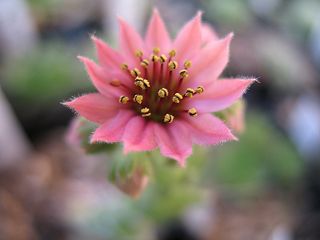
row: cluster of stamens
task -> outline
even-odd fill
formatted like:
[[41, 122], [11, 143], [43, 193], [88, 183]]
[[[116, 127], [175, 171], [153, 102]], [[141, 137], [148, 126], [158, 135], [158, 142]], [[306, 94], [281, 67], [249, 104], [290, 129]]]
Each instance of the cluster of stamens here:
[[[176, 54], [176, 50], [171, 50], [168, 55], [160, 54], [160, 48], [153, 48], [153, 54], [148, 58], [144, 58], [143, 52], [139, 50], [136, 51], [136, 55], [139, 60], [142, 69], [134, 68], [130, 70], [127, 64], [122, 64], [121, 69], [126, 72], [133, 79], [136, 89], [129, 94], [132, 94], [132, 98], [128, 96], [119, 96], [119, 102], [123, 104], [132, 104], [134, 110], [144, 118], [149, 118], [156, 121], [160, 121], [164, 123], [172, 123], [179, 114], [186, 113], [193, 117], [197, 115], [197, 111], [195, 108], [187, 109], [183, 109], [183, 105], [179, 104], [186, 98], [190, 98], [197, 94], [200, 94], [204, 92], [204, 88], [199, 85], [196, 89], [188, 88], [183, 92], [180, 91], [183, 82], [190, 76], [188, 70], [192, 64], [190, 60], [184, 61], [183, 68], [179, 70], [178, 62], [174, 60]], [[122, 86], [119, 81], [113, 81], [110, 85], [118, 87]]]

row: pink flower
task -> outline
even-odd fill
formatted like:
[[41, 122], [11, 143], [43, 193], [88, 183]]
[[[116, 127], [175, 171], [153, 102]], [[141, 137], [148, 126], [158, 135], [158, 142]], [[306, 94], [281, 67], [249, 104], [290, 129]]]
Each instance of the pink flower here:
[[91, 142], [123, 142], [125, 154], [132, 151], [149, 151], [159, 147], [161, 152], [165, 156], [175, 159], [183, 166], [187, 157], [192, 153], [192, 144], [213, 145], [236, 139], [227, 126], [211, 113], [227, 108], [240, 98], [254, 79], [218, 79], [228, 61], [229, 55], [229, 46], [233, 35], [232, 33], [222, 39], [217, 39], [216, 35], [208, 26], [201, 23], [201, 13], [199, 13], [183, 27], [174, 40], [171, 39], [157, 10], [154, 10], [144, 39], [131, 27], [123, 19], [119, 18], [120, 30], [120, 45], [119, 50], [114, 50], [101, 40], [93, 36], [92, 38], [96, 46], [99, 64], [85, 57], [78, 57], [85, 65], [92, 82], [99, 92], [81, 96], [65, 103], [84, 117], [100, 125], [92, 135]]

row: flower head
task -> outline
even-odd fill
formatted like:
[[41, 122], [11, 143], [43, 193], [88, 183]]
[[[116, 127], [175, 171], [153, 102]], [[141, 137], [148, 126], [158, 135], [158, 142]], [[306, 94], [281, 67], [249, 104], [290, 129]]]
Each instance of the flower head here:
[[92, 135], [91, 142], [123, 142], [125, 152], [136, 151], [148, 151], [159, 147], [163, 155], [177, 160], [181, 165], [185, 165], [185, 160], [192, 152], [192, 144], [215, 144], [236, 139], [226, 125], [211, 113], [228, 107], [240, 98], [254, 79], [218, 79], [228, 61], [229, 55], [229, 47], [233, 33], [222, 39], [218, 39], [215, 34], [208, 26], [201, 23], [201, 13], [199, 13], [182, 28], [174, 40], [171, 39], [157, 10], [154, 10], [144, 39], [131, 27], [123, 19], [119, 19], [120, 29], [120, 46], [119, 50], [112, 49], [104, 42], [94, 36], [92, 38], [96, 46], [99, 65], [85, 57], [79, 57], [84, 64], [91, 79], [98, 92], [81, 96], [70, 101], [65, 104], [75, 110], [82, 116], [100, 125]]

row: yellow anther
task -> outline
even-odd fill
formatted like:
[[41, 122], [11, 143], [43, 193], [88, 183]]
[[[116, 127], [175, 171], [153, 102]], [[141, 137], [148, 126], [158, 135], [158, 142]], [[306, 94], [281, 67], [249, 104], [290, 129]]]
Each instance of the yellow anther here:
[[171, 57], [175, 57], [176, 55], [176, 51], [175, 50], [171, 50], [169, 53], [170, 58]]
[[185, 69], [184, 69], [180, 71], [179, 74], [182, 78], [184, 78], [188, 77], [188, 71]]
[[164, 119], [163, 117], [163, 122], [166, 123], [172, 123], [174, 119], [174, 116], [170, 114], [165, 114]]
[[143, 52], [140, 50], [136, 50], [135, 55], [138, 57], [142, 57], [143, 56]]
[[124, 70], [128, 70], [128, 65], [124, 63], [122, 64], [121, 65], [121, 69]]
[[143, 59], [145, 60], [141, 61], [140, 65], [145, 68], [147, 68], [149, 64], [149, 61], [147, 59]]
[[135, 96], [134, 94], [133, 101], [139, 103], [137, 104], [142, 104], [143, 99], [143, 95], [136, 94]]
[[204, 87], [202, 86], [198, 86], [195, 91], [196, 91], [196, 93], [200, 94], [204, 92]]
[[120, 96], [119, 101], [120, 103], [125, 104], [129, 102], [129, 98], [126, 96]]
[[154, 62], [158, 62], [160, 58], [158, 58], [160, 57], [156, 55], [152, 55], [151, 58], [152, 61]]
[[190, 68], [192, 64], [191, 61], [188, 60], [184, 62], [184, 66], [186, 69]]
[[163, 63], [167, 60], [167, 57], [163, 54], [161, 55], [160, 56], [160, 62]]
[[150, 88], [150, 84], [148, 80], [146, 79], [144, 79], [143, 82], [146, 87]]
[[191, 116], [197, 116], [197, 110], [194, 108], [192, 108], [188, 110], [188, 114]]
[[195, 90], [191, 88], [187, 88], [185, 95], [187, 97], [193, 97], [193, 95], [197, 92]]
[[119, 87], [121, 84], [120, 80], [116, 79], [113, 79], [110, 83], [111, 85], [115, 87]]
[[134, 69], [130, 71], [132, 72], [130, 72], [133, 77], [137, 77], [142, 73], [138, 70], [140, 69], [134, 68]]
[[147, 117], [151, 116], [151, 113], [148, 113], [140, 115], [143, 117]]
[[173, 97], [172, 96], [172, 100], [173, 102], [179, 104], [177, 103], [181, 103], [180, 102], [183, 98], [183, 96], [179, 93], [175, 93]]
[[164, 98], [168, 96], [169, 94], [168, 90], [166, 88], [162, 88], [158, 91], [158, 95], [160, 98]]
[[168, 67], [170, 71], [172, 71], [178, 67], [178, 63], [175, 61], [171, 61], [168, 63]]
[[148, 80], [146, 79], [140, 78], [142, 77], [137, 77], [135, 80], [135, 85], [139, 87], [144, 90], [145, 90], [145, 89], [150, 87], [150, 84]]
[[157, 47], [153, 49], [153, 53], [156, 55], [158, 55], [160, 53], [160, 49], [161, 48]]
[[146, 107], [145, 107], [141, 109], [141, 113], [145, 113], [143, 114], [150, 112], [150, 109]]
[[177, 103], [179, 103], [183, 98], [183, 96], [179, 93], [175, 93], [172, 98], [172, 102]]
[[147, 117], [151, 115], [150, 110], [149, 108], [145, 107], [143, 108], [139, 111], [143, 114], [140, 116], [144, 117]]

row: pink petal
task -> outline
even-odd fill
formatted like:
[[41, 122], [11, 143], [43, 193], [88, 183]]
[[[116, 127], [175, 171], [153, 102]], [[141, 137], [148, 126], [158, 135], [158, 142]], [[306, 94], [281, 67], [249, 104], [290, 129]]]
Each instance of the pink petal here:
[[91, 94], [87, 94], [74, 99], [68, 102], [62, 103], [65, 105], [73, 109], [85, 118], [93, 122], [100, 124], [104, 122], [108, 119], [114, 116], [116, 111], [118, 111], [119, 105], [114, 98], [108, 98], [98, 93], [93, 93]]
[[127, 125], [123, 136], [124, 148], [124, 152], [126, 153], [134, 151], [149, 151], [154, 149], [157, 145], [155, 141], [154, 137], [153, 126], [155, 124], [149, 121], [148, 123], [144, 118], [140, 117], [142, 116], [137, 116], [133, 118], [132, 118], [128, 124]]
[[222, 110], [230, 106], [241, 97], [252, 83], [256, 81], [255, 79], [222, 79], [215, 81], [212, 85], [205, 89], [204, 93], [196, 96], [188, 101], [187, 106], [190, 107], [194, 107], [200, 112], [214, 112]]
[[227, 36], [227, 37], [223, 39], [218, 41], [214, 41], [206, 45], [192, 62], [193, 64], [189, 71], [190, 75], [194, 79], [194, 83], [199, 85], [209, 81], [213, 82], [220, 75], [227, 64], [229, 59], [229, 49], [230, 43], [233, 37], [232, 33]]
[[113, 68], [119, 70], [122, 63], [124, 63], [123, 58], [118, 52], [113, 49], [106, 43], [100, 39], [94, 36], [92, 36], [92, 40], [93, 40], [95, 44], [99, 62], [102, 66], [107, 66], [105, 67]]
[[146, 34], [146, 42], [149, 49], [151, 50], [156, 47], [160, 48], [162, 52], [166, 53], [171, 50], [171, 40], [164, 23], [157, 9], [154, 9], [152, 17], [149, 23], [149, 25]]
[[[104, 68], [103, 68], [88, 58], [79, 56], [78, 58], [82, 61], [85, 66], [89, 76], [92, 82], [98, 91], [102, 94], [106, 96], [114, 96], [118, 97], [124, 94], [125, 93], [123, 89], [119, 87], [115, 87], [109, 83], [114, 79], [118, 79], [118, 77], [124, 80], [125, 78], [119, 75], [119, 77], [115, 73], [109, 72]], [[128, 81], [123, 81], [124, 84]]]
[[237, 139], [231, 132], [229, 128], [219, 119], [211, 114], [200, 114], [196, 117], [191, 117], [186, 120], [188, 122], [190, 134], [192, 135], [193, 142], [197, 144], [204, 145], [213, 145], [228, 141], [235, 140]]
[[219, 39], [218, 36], [214, 30], [209, 24], [203, 23], [202, 22], [201, 31], [202, 41], [202, 45], [206, 45], [206, 44], [211, 42], [213, 41], [217, 41]]
[[175, 49], [177, 53], [176, 58], [178, 61], [182, 61], [189, 60], [188, 58], [192, 56], [200, 49], [202, 41], [201, 40], [201, 19], [202, 13], [200, 12], [183, 27], [178, 34], [174, 42], [174, 49]]
[[96, 130], [92, 136], [91, 139], [91, 143], [98, 142], [105, 142], [110, 143], [117, 142], [121, 141], [125, 128], [128, 122], [132, 117], [133, 116], [133, 112], [128, 110], [119, 110], [118, 114], [113, 118], [109, 119], [105, 122], [98, 128]]
[[137, 63], [138, 59], [135, 54], [137, 50], [144, 50], [144, 46], [143, 41], [141, 37], [124, 19], [120, 18], [119, 17], [120, 33], [120, 37], [119, 35], [120, 42], [120, 46], [121, 50], [124, 54], [124, 55], [128, 56], [131, 61], [128, 63], [133, 64]]
[[191, 155], [192, 151], [192, 144], [191, 139], [189, 133], [183, 123], [179, 121], [175, 121], [174, 123], [170, 124], [170, 126], [158, 124], [154, 124], [154, 132], [157, 143], [160, 149], [161, 154], [174, 159], [177, 160], [180, 166], [185, 166], [185, 161], [187, 157]]

